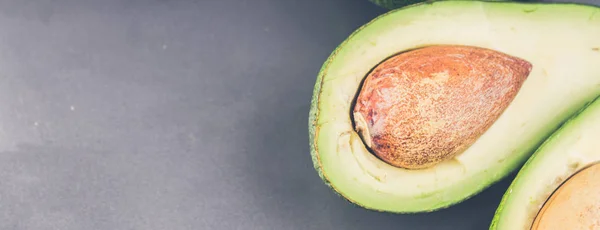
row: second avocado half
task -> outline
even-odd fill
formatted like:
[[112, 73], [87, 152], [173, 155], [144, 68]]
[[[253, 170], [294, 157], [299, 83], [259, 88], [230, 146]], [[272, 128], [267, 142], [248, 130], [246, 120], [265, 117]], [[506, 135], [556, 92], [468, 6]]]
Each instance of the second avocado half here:
[[600, 97], [567, 122], [540, 147], [520, 170], [518, 174], [506, 192], [497, 210], [491, 225], [490, 230], [557, 230], [600, 229]]
[[[315, 169], [324, 182], [338, 194], [356, 205], [373, 210], [398, 213], [428, 212], [451, 206], [467, 199], [500, 180], [521, 166], [546, 139], [569, 118], [600, 95], [600, 8], [581, 4], [457, 1], [440, 1], [397, 9], [378, 17], [357, 30], [335, 49], [323, 65], [316, 79], [309, 117], [309, 133], [311, 154]], [[502, 214], [499, 218], [512, 218], [512, 214]], [[513, 211], [519, 208], [506, 205]]]

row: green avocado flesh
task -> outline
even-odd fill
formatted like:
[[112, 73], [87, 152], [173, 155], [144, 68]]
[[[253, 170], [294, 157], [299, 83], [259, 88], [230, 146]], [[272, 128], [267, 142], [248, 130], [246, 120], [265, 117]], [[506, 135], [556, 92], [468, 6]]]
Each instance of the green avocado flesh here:
[[600, 99], [598, 99], [578, 115], [571, 119], [545, 142], [533, 155], [521, 169], [504, 196], [493, 220], [490, 229], [497, 230], [530, 230], [536, 216], [546, 201], [557, 188], [571, 176], [582, 169], [596, 163], [600, 162]]
[[[373, 20], [356, 31], [333, 51], [322, 67], [317, 77], [312, 99], [309, 118], [309, 133], [311, 153], [315, 168], [325, 183], [338, 194], [353, 203], [364, 208], [381, 211], [400, 213], [408, 213], [432, 211], [456, 204], [478, 193], [509, 174], [524, 163], [536, 148], [567, 119], [600, 94], [600, 7], [571, 4], [459, 1], [441, 1], [427, 4], [420, 4], [391, 11]], [[421, 47], [442, 44], [456, 44], [488, 48], [527, 60], [534, 66], [531, 73], [515, 98], [496, 122], [465, 151], [452, 159], [427, 169], [417, 170], [408, 170], [391, 166], [369, 152], [353, 127], [350, 113], [361, 82], [373, 67], [394, 54]]]

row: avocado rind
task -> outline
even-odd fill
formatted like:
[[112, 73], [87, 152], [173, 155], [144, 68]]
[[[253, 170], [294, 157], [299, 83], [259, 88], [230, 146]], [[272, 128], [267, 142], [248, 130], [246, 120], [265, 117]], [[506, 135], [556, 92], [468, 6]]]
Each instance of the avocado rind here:
[[396, 9], [407, 6], [424, 2], [430, 2], [433, 0], [368, 0], [371, 2], [383, 8], [390, 10]]
[[[592, 49], [600, 46], [600, 41], [594, 38], [600, 37], [600, 18], [592, 16], [599, 11], [597, 7], [574, 4], [567, 4], [459, 1], [442, 1], [415, 5], [391, 11], [378, 17], [356, 30], [332, 52], [320, 69], [314, 88], [309, 117], [309, 129], [310, 149], [313, 164], [321, 179], [340, 196], [357, 205], [367, 209], [398, 213], [428, 212], [448, 207], [472, 197], [506, 176], [521, 165], [544, 139], [580, 108], [600, 94], [600, 68], [594, 63], [600, 63], [600, 53], [596, 54]], [[472, 45], [495, 49], [532, 62], [535, 70], [515, 100], [492, 128], [482, 136], [475, 145], [456, 159], [427, 170], [410, 171], [394, 168], [379, 162], [360, 145], [351, 125], [350, 108], [353, 97], [362, 79], [374, 65], [395, 53], [433, 44], [451, 44]], [[574, 59], [562, 68], [554, 65], [551, 58], [562, 58], [566, 60]], [[569, 31], [555, 37], [557, 29]], [[540, 120], [538, 115], [543, 115], [545, 119]], [[551, 17], [559, 13], [561, 17]], [[567, 74], [566, 70], [574, 71]]]
[[[439, 1], [453, 1], [451, 0], [368, 0], [371, 2], [380, 7], [390, 10], [398, 9], [401, 8], [416, 4], [422, 4], [434, 2]], [[480, 1], [495, 2], [508, 1], [510, 0], [478, 0]], [[517, 2], [521, 1], [524, 2], [527, 0], [515, 0], [513, 1]]]
[[490, 225], [490, 230], [528, 230], [532, 225], [536, 215], [550, 195], [568, 178], [578, 171], [593, 164], [600, 162], [600, 145], [597, 141], [600, 137], [600, 97], [584, 107], [567, 121], [542, 144], [532, 155], [521, 168], [503, 196], [500, 202]]

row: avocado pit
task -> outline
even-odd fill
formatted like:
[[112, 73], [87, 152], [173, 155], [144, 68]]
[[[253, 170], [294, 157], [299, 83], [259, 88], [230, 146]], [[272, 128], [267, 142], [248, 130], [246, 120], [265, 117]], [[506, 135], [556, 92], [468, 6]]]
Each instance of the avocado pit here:
[[531, 230], [550, 230], [554, 229], [558, 230], [571, 229], [600, 229], [600, 163], [596, 163], [579, 171], [565, 181], [550, 197], [546, 202], [536, 217], [532, 226]]
[[531, 71], [532, 65], [525, 60], [496, 51], [472, 46], [448, 45], [435, 45], [400, 53], [379, 64], [366, 77], [357, 97], [352, 113], [355, 129], [359, 133], [365, 144], [376, 156], [393, 166], [409, 169], [418, 169], [430, 167], [455, 156], [473, 144], [496, 120], [508, 106], [514, 98]]

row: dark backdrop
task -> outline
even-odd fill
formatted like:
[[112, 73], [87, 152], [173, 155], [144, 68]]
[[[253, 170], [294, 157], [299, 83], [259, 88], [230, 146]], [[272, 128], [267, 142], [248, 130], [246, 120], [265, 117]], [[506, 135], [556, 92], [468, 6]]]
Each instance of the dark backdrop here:
[[510, 178], [463, 203], [436, 213], [413, 215], [396, 215], [373, 212], [358, 208], [336, 196], [320, 181], [310, 162], [307, 129], [308, 108], [317, 72], [331, 51], [355, 29], [385, 11], [365, 0], [225, 0], [203, 1], [181, 0], [37, 0], [1, 0], [0, 5], [0, 229], [53, 230], [101, 230], [275, 229], [408, 229], [413, 230], [462, 229], [486, 229]]

